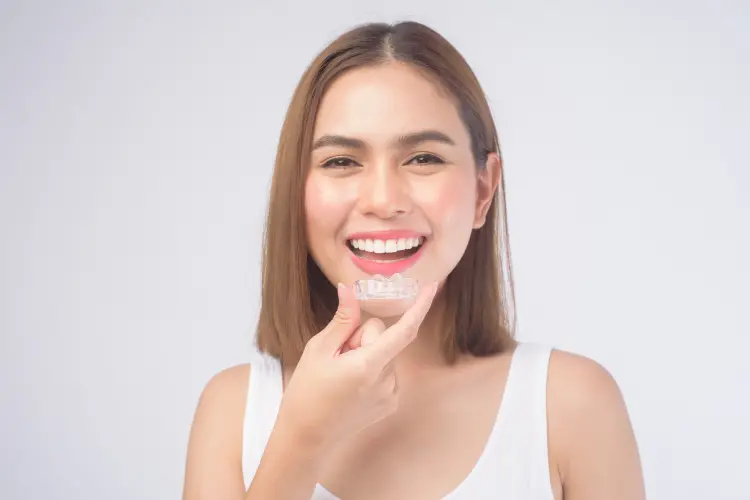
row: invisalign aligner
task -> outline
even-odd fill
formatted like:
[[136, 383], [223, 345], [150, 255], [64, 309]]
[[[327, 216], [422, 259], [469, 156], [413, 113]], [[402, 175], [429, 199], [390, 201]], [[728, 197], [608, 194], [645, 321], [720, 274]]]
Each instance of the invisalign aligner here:
[[389, 299], [410, 299], [416, 297], [418, 289], [418, 283], [415, 279], [403, 277], [400, 273], [396, 273], [390, 279], [380, 275], [374, 276], [370, 279], [356, 280], [354, 288], [355, 294], [358, 300]]

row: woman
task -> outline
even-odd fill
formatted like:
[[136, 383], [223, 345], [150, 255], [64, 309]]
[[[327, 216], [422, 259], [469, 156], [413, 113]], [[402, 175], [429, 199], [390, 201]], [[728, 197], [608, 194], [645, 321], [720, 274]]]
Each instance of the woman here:
[[[334, 499], [496, 499], [637, 500], [645, 498], [638, 452], [627, 412], [616, 383], [601, 366], [580, 356], [513, 341], [512, 292], [504, 208], [502, 164], [496, 131], [484, 94], [466, 62], [445, 39], [420, 23], [363, 25], [341, 36], [320, 54], [305, 73], [293, 97], [280, 137], [267, 220], [258, 346], [264, 354], [257, 363], [231, 368], [215, 376], [205, 388], [196, 413], [189, 444], [184, 495], [185, 500]], [[380, 273], [403, 272], [420, 283], [419, 295], [405, 311], [377, 315], [359, 303], [352, 292], [353, 282]]]

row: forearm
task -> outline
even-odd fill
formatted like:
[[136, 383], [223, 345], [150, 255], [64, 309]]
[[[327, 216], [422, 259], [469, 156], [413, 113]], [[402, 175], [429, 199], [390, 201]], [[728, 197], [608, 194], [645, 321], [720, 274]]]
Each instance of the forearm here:
[[321, 458], [321, 452], [314, 447], [301, 445], [299, 441], [279, 428], [275, 428], [271, 435], [256, 473], [244, 500], [307, 500], [311, 498], [318, 481]]

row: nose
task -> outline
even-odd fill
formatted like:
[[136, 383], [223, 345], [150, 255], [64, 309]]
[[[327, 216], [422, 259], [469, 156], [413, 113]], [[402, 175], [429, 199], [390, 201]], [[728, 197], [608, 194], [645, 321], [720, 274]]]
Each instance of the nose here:
[[391, 167], [371, 168], [364, 176], [359, 195], [360, 209], [364, 215], [373, 215], [383, 219], [391, 219], [410, 212], [411, 203], [406, 182], [397, 170]]

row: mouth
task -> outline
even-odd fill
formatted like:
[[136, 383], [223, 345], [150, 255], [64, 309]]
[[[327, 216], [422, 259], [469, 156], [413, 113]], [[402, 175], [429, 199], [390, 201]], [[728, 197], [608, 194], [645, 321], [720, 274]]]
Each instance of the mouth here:
[[356, 237], [347, 240], [346, 245], [350, 252], [353, 263], [362, 271], [371, 275], [381, 275], [389, 277], [397, 273], [402, 273], [411, 267], [418, 261], [422, 254], [428, 239], [423, 236], [412, 235], [401, 237], [394, 237], [386, 239]]
[[419, 237], [413, 237], [383, 240], [379, 239], [353, 239], [347, 240], [347, 245], [352, 253], [357, 257], [375, 262], [393, 262], [409, 258], [418, 252], [425, 242], [425, 237], [421, 236]]

